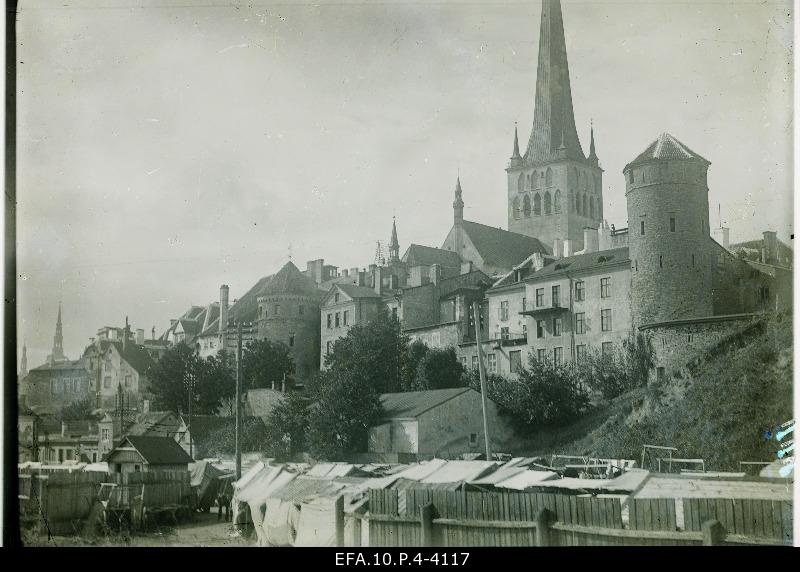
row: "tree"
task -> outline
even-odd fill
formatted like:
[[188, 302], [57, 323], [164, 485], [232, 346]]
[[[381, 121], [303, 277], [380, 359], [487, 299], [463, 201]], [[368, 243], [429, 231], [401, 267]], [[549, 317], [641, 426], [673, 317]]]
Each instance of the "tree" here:
[[328, 370], [341, 374], [343, 378], [357, 380], [381, 393], [398, 392], [403, 389], [403, 377], [407, 370], [406, 361], [408, 345], [407, 337], [402, 334], [399, 322], [392, 318], [384, 308], [377, 316], [368, 322], [352, 326], [346, 335], [335, 342], [331, 352], [325, 357], [325, 364]]
[[[240, 444], [242, 452], [261, 452], [267, 450], [269, 443], [269, 436], [264, 424], [259, 417], [250, 417], [241, 419], [242, 426], [240, 432]], [[210, 432], [204, 440], [203, 449], [203, 454], [213, 456], [231, 455], [235, 453], [236, 439], [235, 423], [228, 423]]]
[[434, 348], [427, 351], [417, 365], [413, 386], [415, 390], [429, 390], [462, 387], [466, 385], [464, 368], [459, 361], [453, 348], [438, 349]]
[[428, 346], [423, 342], [419, 340], [415, 340], [407, 345], [403, 367], [402, 384], [403, 391], [415, 391], [417, 388], [416, 380], [418, 367], [420, 363], [425, 357], [429, 350]]
[[62, 407], [59, 411], [58, 417], [60, 421], [72, 421], [90, 418], [95, 407], [95, 398], [88, 396], [80, 400], [74, 401]]
[[271, 388], [274, 384], [279, 388], [285, 376], [289, 381], [295, 373], [295, 365], [289, 349], [284, 343], [265, 340], [253, 340], [242, 349], [242, 363], [243, 385], [248, 388]]
[[222, 403], [235, 395], [235, 362], [232, 354], [221, 350], [217, 355], [213, 355], [195, 362], [194, 381], [194, 397], [193, 412], [199, 414], [216, 414]]
[[592, 389], [600, 391], [606, 399], [612, 399], [622, 394], [637, 388], [646, 386], [651, 370], [655, 367], [654, 354], [650, 338], [641, 333], [632, 334], [623, 343], [621, 348], [616, 348], [609, 352], [604, 353], [596, 351], [588, 355], [582, 364], [578, 368], [578, 376]]
[[192, 348], [182, 342], [167, 350], [151, 371], [151, 389], [159, 407], [179, 413], [188, 410], [188, 397], [187, 384], [190, 374], [194, 374], [197, 370], [197, 364], [199, 359]]
[[289, 392], [284, 394], [267, 419], [267, 441], [269, 454], [280, 460], [289, 460], [306, 449], [306, 437], [309, 426], [309, 399], [298, 392]]
[[378, 391], [372, 378], [341, 369], [329, 370], [321, 377], [316, 396], [316, 403], [311, 406], [308, 431], [308, 444], [313, 455], [324, 460], [345, 460], [352, 453], [366, 452], [369, 428], [378, 424], [382, 417], [383, 411]]

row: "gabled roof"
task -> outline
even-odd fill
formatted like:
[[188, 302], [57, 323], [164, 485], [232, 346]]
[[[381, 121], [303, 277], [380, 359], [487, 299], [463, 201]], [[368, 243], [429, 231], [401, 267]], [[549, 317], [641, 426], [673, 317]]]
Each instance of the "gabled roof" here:
[[384, 411], [383, 419], [413, 419], [434, 408], [450, 400], [463, 394], [475, 390], [465, 387], [459, 388], [382, 394], [380, 398]]
[[709, 165], [710, 162], [690, 149], [670, 134], [663, 133], [652, 143], [635, 159], [626, 166], [624, 171], [627, 171], [629, 167], [642, 163], [658, 160], [699, 160]]
[[419, 266], [429, 266], [437, 264], [443, 267], [454, 268], [460, 268], [461, 262], [461, 258], [456, 252], [422, 245], [411, 244], [403, 255], [402, 260], [408, 267]]
[[[264, 293], [266, 287], [273, 277], [273, 274], [262, 278], [231, 306], [228, 311], [228, 321], [255, 322], [257, 317], [258, 307], [257, 298]], [[215, 335], [219, 333], [219, 318], [217, 318], [205, 329], [199, 334], [200, 336]]]
[[265, 286], [261, 295], [292, 294], [319, 297], [321, 292], [317, 287], [315, 282], [299, 271], [299, 269], [290, 261], [283, 266]]
[[[123, 344], [121, 341], [99, 340], [100, 352], [104, 353], [113, 345], [124, 360], [141, 375], [147, 375], [150, 368], [155, 365], [148, 351], [142, 346], [137, 345], [132, 340], [125, 344], [125, 349], [123, 352]], [[90, 345], [86, 351], [89, 351], [93, 346]]]
[[532, 254], [536, 252], [548, 254], [550, 250], [536, 238], [465, 220], [461, 223], [463, 229], [486, 264], [492, 266], [509, 269], [523, 261]]
[[192, 458], [188, 455], [174, 439], [166, 437], [142, 436], [129, 436], [123, 441], [122, 446], [127, 442], [135, 448], [146, 462], [152, 465], [177, 464], [186, 464], [194, 462]]
[[137, 422], [127, 430], [128, 435], [137, 436], [160, 436], [169, 437], [178, 431], [181, 423], [176, 414], [169, 412], [151, 412], [141, 416]]
[[29, 374], [35, 372], [55, 371], [72, 370], [85, 370], [82, 360], [77, 360], [73, 361], [54, 362], [53, 364], [47, 363], [29, 370]]
[[364, 286], [359, 286], [352, 284], [338, 284], [333, 286], [342, 290], [345, 294], [354, 299], [367, 298], [382, 298], [374, 289]]
[[628, 246], [620, 248], [613, 249], [568, 257], [554, 260], [539, 270], [529, 275], [526, 281], [533, 281], [543, 278], [547, 278], [555, 276], [565, 272], [573, 273], [582, 271], [597, 270], [609, 266], [630, 262]]

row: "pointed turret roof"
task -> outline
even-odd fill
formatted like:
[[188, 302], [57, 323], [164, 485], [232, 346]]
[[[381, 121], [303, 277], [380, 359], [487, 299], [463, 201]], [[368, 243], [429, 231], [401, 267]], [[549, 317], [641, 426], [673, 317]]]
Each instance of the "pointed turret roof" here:
[[262, 295], [293, 294], [312, 296], [319, 297], [322, 293], [311, 279], [307, 277], [290, 261], [284, 265], [266, 286], [263, 291]]
[[560, 0], [544, 0], [542, 9], [533, 130], [524, 159], [526, 164], [537, 165], [564, 158], [582, 161], [586, 160], [579, 140], [575, 123], [561, 7]]
[[399, 249], [399, 244], [396, 227], [396, 222], [395, 217], [393, 217], [392, 232], [389, 247], [395, 249]]
[[693, 151], [667, 132], [663, 133], [632, 161], [625, 167], [624, 171], [626, 171], [631, 167], [638, 164], [656, 160], [698, 160], [710, 165], [709, 161]]
[[516, 123], [515, 124], [514, 139], [512, 159], [517, 159], [521, 158], [520, 155], [518, 137], [518, 129]]

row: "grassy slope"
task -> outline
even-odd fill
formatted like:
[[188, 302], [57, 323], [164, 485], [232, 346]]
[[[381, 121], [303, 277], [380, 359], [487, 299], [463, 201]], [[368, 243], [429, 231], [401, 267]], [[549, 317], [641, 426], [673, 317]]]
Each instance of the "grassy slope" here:
[[524, 443], [521, 449], [530, 454], [557, 453], [597, 455], [603, 457], [639, 459], [644, 444], [676, 446], [679, 458], [705, 458], [707, 470], [739, 470], [739, 460], [770, 461], [776, 459], [777, 441], [765, 441], [763, 433], [792, 418], [792, 323], [790, 317], [778, 316], [770, 319], [765, 326], [744, 336], [734, 336], [697, 360], [690, 379], [672, 380], [660, 387], [649, 387], [622, 396], [575, 423]]

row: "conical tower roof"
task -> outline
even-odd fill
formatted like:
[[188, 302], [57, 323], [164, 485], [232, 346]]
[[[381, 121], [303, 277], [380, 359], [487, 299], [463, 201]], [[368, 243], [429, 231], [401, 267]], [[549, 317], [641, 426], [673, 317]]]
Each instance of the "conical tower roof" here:
[[289, 294], [313, 296], [319, 296], [321, 292], [312, 280], [304, 275], [290, 260], [274, 276], [265, 287], [261, 294], [266, 296], [284, 294]]
[[635, 165], [652, 161], [661, 160], [698, 160], [710, 165], [709, 161], [693, 151], [673, 136], [666, 132], [663, 133], [632, 161], [625, 167], [624, 171]]

